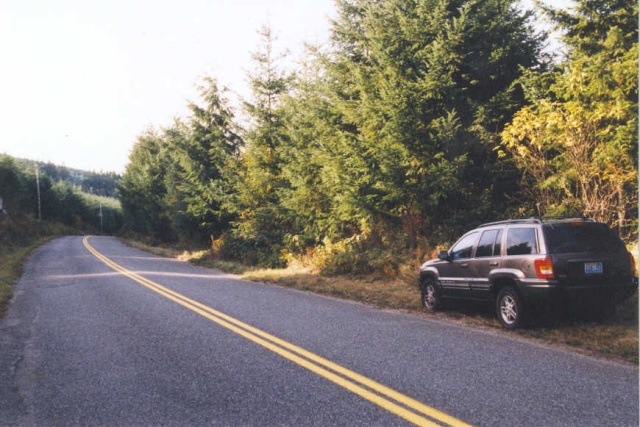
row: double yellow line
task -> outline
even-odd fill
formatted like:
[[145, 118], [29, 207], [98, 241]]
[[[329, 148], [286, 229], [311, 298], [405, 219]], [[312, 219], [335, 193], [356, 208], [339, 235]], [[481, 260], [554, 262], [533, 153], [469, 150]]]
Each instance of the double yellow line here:
[[233, 332], [285, 358], [350, 391], [398, 416], [419, 426], [452, 426], [461, 427], [469, 425], [455, 418], [415, 400], [379, 383], [321, 357], [302, 348], [283, 340], [176, 292], [124, 268], [103, 255], [90, 245], [88, 236], [83, 239], [84, 246], [97, 258], [116, 271], [155, 292], [175, 302]]

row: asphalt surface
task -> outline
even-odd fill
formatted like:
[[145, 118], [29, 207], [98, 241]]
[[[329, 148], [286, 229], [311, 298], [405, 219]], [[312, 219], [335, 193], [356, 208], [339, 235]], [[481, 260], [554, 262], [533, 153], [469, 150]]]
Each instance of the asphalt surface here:
[[[25, 266], [7, 317], [0, 324], [0, 425], [39, 426], [113, 426], [142, 425], [195, 426], [211, 425], [250, 426], [411, 425], [406, 419], [376, 403], [217, 322], [206, 310], [213, 309], [337, 364], [456, 419], [441, 425], [456, 425], [457, 420], [477, 426], [511, 425], [526, 426], [638, 426], [638, 367], [600, 360], [519, 340], [508, 333], [482, 331], [425, 318], [258, 283], [247, 282], [230, 275], [155, 256], [127, 247], [114, 238], [92, 237], [87, 241], [96, 251], [135, 275], [134, 279], [115, 270], [85, 248], [82, 237], [65, 237], [53, 241], [35, 251]], [[141, 276], [169, 290], [164, 295], [141, 283]], [[166, 296], [173, 290], [178, 297]]]

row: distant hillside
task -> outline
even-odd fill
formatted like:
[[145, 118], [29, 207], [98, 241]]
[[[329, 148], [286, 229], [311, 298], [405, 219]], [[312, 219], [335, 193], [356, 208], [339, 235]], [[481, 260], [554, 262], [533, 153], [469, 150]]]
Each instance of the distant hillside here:
[[75, 187], [80, 188], [82, 192], [104, 197], [117, 198], [117, 185], [121, 178], [121, 176], [113, 172], [90, 172], [56, 165], [52, 163], [46, 163], [25, 159], [13, 158], [18, 167], [24, 169], [35, 169], [37, 164], [40, 174], [46, 175], [54, 182], [66, 182]]

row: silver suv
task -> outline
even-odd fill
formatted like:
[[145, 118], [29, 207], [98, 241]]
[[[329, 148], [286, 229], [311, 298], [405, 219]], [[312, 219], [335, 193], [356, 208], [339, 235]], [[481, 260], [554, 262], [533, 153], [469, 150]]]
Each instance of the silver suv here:
[[496, 222], [485, 224], [463, 235], [449, 251], [440, 252], [437, 259], [428, 261], [421, 266], [419, 279], [423, 306], [430, 310], [437, 310], [446, 299], [484, 300], [494, 302], [498, 319], [505, 328], [514, 329], [521, 325], [531, 309], [580, 301], [589, 301], [602, 314], [613, 311], [616, 304], [633, 295], [638, 286], [634, 259], [616, 233], [604, 224], [588, 219], [543, 220], [531, 218]]

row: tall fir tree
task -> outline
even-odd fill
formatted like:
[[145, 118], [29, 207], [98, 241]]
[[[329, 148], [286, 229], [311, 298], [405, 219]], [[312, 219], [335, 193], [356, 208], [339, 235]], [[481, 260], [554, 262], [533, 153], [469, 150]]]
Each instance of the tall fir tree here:
[[445, 223], [451, 228], [467, 226], [469, 221], [480, 221], [495, 209], [502, 196], [493, 148], [497, 145], [499, 132], [511, 115], [524, 101], [511, 87], [523, 70], [538, 67], [542, 40], [533, 30], [530, 13], [519, 11], [516, 1], [496, 0], [476, 1], [454, 0], [397, 0], [382, 2], [363, 0], [340, 0], [338, 4], [338, 17], [334, 23], [332, 64], [329, 70], [336, 84], [332, 99], [343, 116], [340, 152], [345, 153], [343, 163], [344, 189], [349, 194], [351, 206], [372, 223], [390, 225], [394, 230], [402, 226], [413, 245], [420, 235], [431, 234]]
[[139, 137], [132, 150], [127, 166], [118, 187], [119, 197], [122, 206], [124, 217], [125, 230], [149, 236], [159, 241], [173, 241], [176, 237], [165, 204], [166, 187], [164, 179], [168, 159], [165, 141], [159, 132], [153, 129], [149, 129]]
[[261, 49], [252, 55], [257, 68], [249, 77], [252, 90], [252, 100], [245, 103], [245, 109], [250, 122], [250, 129], [245, 133], [246, 150], [243, 154], [243, 163], [234, 204], [239, 218], [236, 227], [238, 238], [251, 240], [258, 251], [261, 264], [279, 265], [279, 250], [290, 227], [287, 222], [288, 216], [284, 210], [280, 197], [281, 190], [287, 186], [287, 182], [282, 173], [283, 155], [289, 140], [284, 121], [284, 110], [282, 106], [282, 97], [288, 92], [292, 78], [279, 68], [283, 55], [276, 52], [275, 37], [270, 26], [263, 26], [259, 32], [262, 42]]
[[191, 220], [197, 223], [204, 239], [209, 239], [209, 236], [218, 236], [228, 229], [232, 215], [229, 205], [232, 192], [232, 174], [236, 167], [243, 144], [234, 118], [234, 114], [216, 80], [211, 77], [205, 77], [199, 87], [200, 95], [203, 102], [202, 106], [192, 102], [188, 106], [191, 114], [186, 123], [188, 130], [185, 137], [180, 137], [180, 133], [176, 134], [176, 142], [178, 165], [176, 172], [179, 178], [179, 188], [181, 196], [181, 202]]
[[299, 71], [288, 96], [284, 97], [285, 121], [286, 131], [288, 136], [286, 150], [283, 154], [282, 173], [288, 184], [281, 189], [281, 203], [290, 217], [292, 248], [301, 250], [319, 243], [325, 238], [333, 239], [343, 236], [345, 227], [354, 222], [353, 215], [345, 215], [340, 209], [343, 194], [338, 168], [342, 153], [335, 151], [335, 139], [340, 136], [337, 130], [340, 124], [340, 116], [330, 101], [330, 83], [326, 71], [326, 56], [318, 46], [307, 46], [305, 56], [301, 62]]
[[150, 130], [140, 136], [130, 156], [128, 165], [119, 187], [119, 191], [127, 225], [132, 231], [149, 235], [161, 241], [181, 240], [200, 243], [208, 242], [211, 236], [219, 236], [229, 228], [233, 210], [230, 206], [237, 165], [243, 143], [234, 120], [234, 115], [215, 79], [206, 76], [199, 87], [202, 105], [193, 102], [189, 103], [190, 116], [184, 121], [176, 120], [172, 126], [161, 131]]

